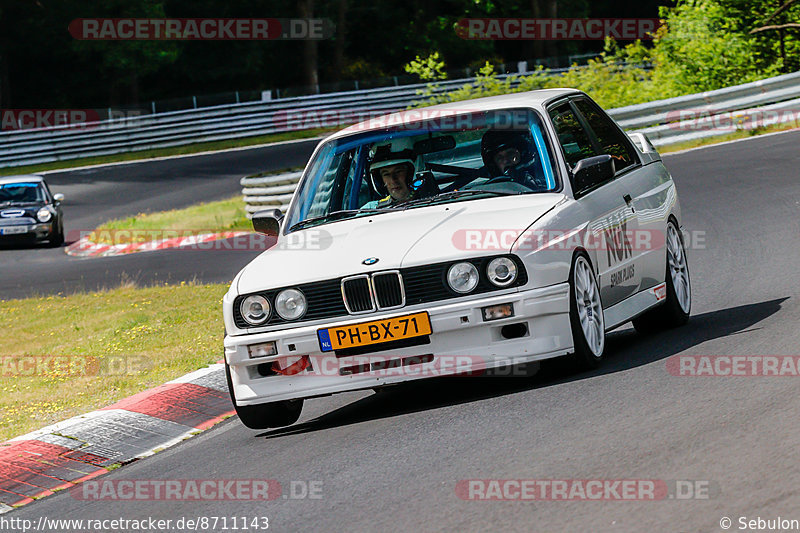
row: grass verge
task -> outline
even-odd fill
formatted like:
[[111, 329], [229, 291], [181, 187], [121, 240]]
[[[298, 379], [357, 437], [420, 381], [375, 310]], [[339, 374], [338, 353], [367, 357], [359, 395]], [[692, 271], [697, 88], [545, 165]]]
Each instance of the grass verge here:
[[168, 156], [185, 155], [208, 151], [216, 151], [234, 148], [316, 137], [330, 133], [340, 128], [319, 128], [306, 130], [238, 139], [200, 143], [175, 147], [153, 149], [103, 156], [81, 158], [31, 165], [0, 168], [0, 176], [35, 173], [49, 170], [66, 169], [83, 166], [98, 165], [117, 162], [136, 161]]
[[[162, 236], [173, 235], [185, 236], [204, 233], [215, 233], [229, 231], [252, 231], [252, 223], [248, 218], [241, 195], [227, 199], [198, 204], [186, 208], [150, 213], [142, 213], [129, 217], [108, 221], [98, 227], [89, 237], [92, 242], [103, 244], [123, 244], [159, 240]], [[300, 167], [262, 172], [247, 177], [260, 177], [303, 170]]]
[[252, 231], [252, 222], [247, 218], [242, 196], [236, 196], [228, 199], [193, 205], [187, 208], [145, 214], [141, 213], [130, 217], [109, 221], [98, 227], [89, 237], [93, 242], [104, 244], [123, 244], [161, 239], [168, 235], [186, 236], [195, 234], [242, 230], [243, 231]]
[[225, 284], [204, 285], [184, 282], [178, 285], [143, 288], [123, 287], [97, 292], [0, 301], [0, 429], [0, 442], [70, 417], [108, 405], [118, 400], [168, 381], [221, 359], [224, 328], [221, 311], [221, 299], [229, 286]]

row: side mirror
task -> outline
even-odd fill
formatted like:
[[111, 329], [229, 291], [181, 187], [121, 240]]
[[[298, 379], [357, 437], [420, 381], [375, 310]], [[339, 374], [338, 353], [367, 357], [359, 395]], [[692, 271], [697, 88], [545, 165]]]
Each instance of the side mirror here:
[[628, 133], [628, 135], [631, 140], [642, 153], [646, 153], [657, 152], [656, 148], [652, 144], [645, 134], [641, 133]]
[[573, 178], [573, 185], [575, 193], [580, 193], [613, 178], [615, 174], [615, 166], [613, 158], [610, 155], [606, 154], [579, 160], [572, 172]]
[[63, 202], [64, 200], [64, 195], [61, 193], [57, 193], [53, 195], [53, 198], [54, 202], [59, 203]]
[[255, 212], [252, 217], [253, 228], [257, 232], [268, 236], [277, 237], [280, 231], [280, 223], [283, 218], [283, 215], [279, 209], [271, 209]]

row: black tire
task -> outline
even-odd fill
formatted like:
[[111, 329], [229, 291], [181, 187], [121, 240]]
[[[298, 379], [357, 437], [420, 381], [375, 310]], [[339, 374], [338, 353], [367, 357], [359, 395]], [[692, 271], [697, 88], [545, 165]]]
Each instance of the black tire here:
[[233, 390], [232, 381], [229, 366], [225, 363], [226, 378], [230, 396], [236, 412], [241, 422], [250, 429], [263, 429], [283, 427], [288, 426], [296, 422], [300, 417], [304, 403], [303, 399], [290, 400], [247, 406], [241, 406], [237, 405]]
[[[689, 287], [689, 295], [688, 310], [684, 310], [679, 301], [674, 284], [669, 257], [669, 252], [667, 249], [667, 258], [665, 271], [666, 297], [663, 303], [632, 320], [633, 325], [637, 332], [647, 334], [684, 325], [688, 322], [691, 309], [691, 291]], [[670, 231], [670, 227], [676, 232], [683, 255], [684, 266], [687, 280], [690, 288], [690, 277], [685, 252], [683, 237], [676, 224], [670, 219], [667, 229], [667, 235]]]
[[[599, 287], [589, 258], [583, 253], [578, 253], [573, 258], [569, 276], [570, 292], [570, 310], [569, 314], [574, 347], [574, 353], [570, 356], [579, 369], [590, 369], [597, 368], [601, 363], [605, 346], [605, 331], [602, 305], [599, 306], [599, 333], [600, 337], [595, 343], [590, 343], [582, 325], [579, 310], [578, 295], [580, 285], [576, 279], [576, 271], [582, 268], [578, 265], [585, 264], [588, 268], [594, 288], [597, 292], [597, 299], [599, 303]], [[600, 345], [599, 352], [591, 347], [591, 344]], [[590, 321], [597, 314], [593, 311], [588, 317]], [[583, 307], [587, 305], [584, 300]]]
[[57, 248], [63, 244], [64, 244], [64, 223], [61, 219], [61, 217], [58, 217], [58, 222], [56, 226], [53, 231], [47, 239], [47, 245], [53, 248]]
[[49, 246], [54, 248], [59, 247], [63, 245], [65, 239], [63, 226], [60, 221], [58, 227], [54, 234], [50, 236], [49, 241]]

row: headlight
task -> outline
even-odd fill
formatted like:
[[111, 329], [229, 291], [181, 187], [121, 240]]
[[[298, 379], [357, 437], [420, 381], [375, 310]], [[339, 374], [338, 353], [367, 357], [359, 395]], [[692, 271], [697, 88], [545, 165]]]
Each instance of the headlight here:
[[487, 270], [487, 275], [490, 281], [495, 285], [499, 287], [505, 287], [510, 285], [517, 279], [517, 266], [510, 258], [503, 257], [493, 259], [488, 265]]
[[49, 221], [52, 217], [52, 214], [49, 209], [42, 207], [37, 213], [37, 217], [40, 222], [45, 223]]
[[287, 289], [280, 292], [275, 299], [275, 305], [277, 313], [283, 318], [287, 320], [294, 320], [300, 318], [306, 311], [307, 305], [306, 299], [302, 292], [296, 289]]
[[258, 295], [252, 295], [244, 299], [240, 305], [241, 316], [251, 325], [259, 325], [265, 323], [269, 318], [271, 310], [270, 305], [268, 300], [262, 296]]
[[464, 262], [452, 265], [449, 269], [447, 275], [447, 280], [450, 287], [455, 291], [463, 294], [471, 292], [477, 286], [479, 279], [477, 268], [471, 263]]

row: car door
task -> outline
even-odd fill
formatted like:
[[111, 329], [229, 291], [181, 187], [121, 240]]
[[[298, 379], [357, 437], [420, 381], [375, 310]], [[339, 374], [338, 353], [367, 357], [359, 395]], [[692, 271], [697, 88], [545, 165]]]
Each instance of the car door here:
[[[573, 182], [573, 193], [589, 218], [592, 243], [596, 252], [595, 267], [604, 308], [614, 305], [635, 293], [640, 285], [640, 279], [637, 273], [631, 238], [638, 231], [638, 222], [628, 198], [628, 186], [626, 178], [631, 165], [622, 160], [614, 177], [603, 183], [594, 185], [587, 190], [576, 190]], [[573, 102], [569, 99], [548, 107], [568, 168], [571, 172], [581, 159], [609, 153], [617, 161], [613, 150], [603, 144]]]
[[636, 276], [639, 281], [638, 291], [649, 288], [663, 281], [665, 266], [664, 244], [665, 240], [666, 217], [670, 210], [671, 204], [676, 201], [674, 186], [662, 166], [657, 164], [643, 166], [636, 150], [630, 140], [613, 120], [595, 103], [587, 97], [578, 97], [572, 101], [589, 126], [602, 151], [611, 155], [618, 165], [619, 182], [624, 192], [628, 206], [635, 216], [636, 231], [630, 234], [630, 238]]

